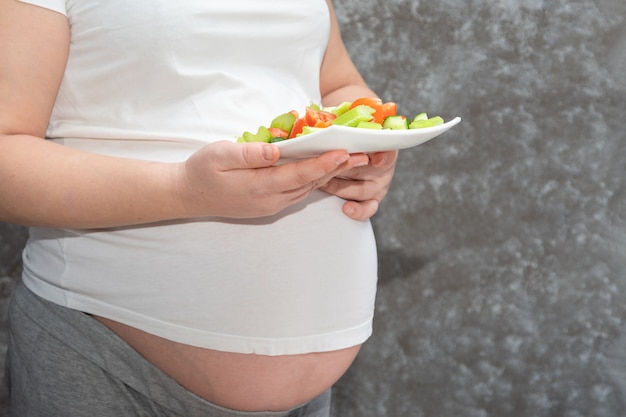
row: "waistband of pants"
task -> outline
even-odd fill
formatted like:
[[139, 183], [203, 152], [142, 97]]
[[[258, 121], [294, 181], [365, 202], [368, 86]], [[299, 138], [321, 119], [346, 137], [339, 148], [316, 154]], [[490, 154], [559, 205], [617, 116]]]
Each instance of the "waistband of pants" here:
[[[105, 371], [104, 373], [122, 382], [171, 413], [191, 417], [200, 416], [231, 417], [319, 417], [326, 416], [330, 407], [330, 389], [307, 404], [287, 411], [247, 412], [227, 409], [212, 403], [187, 390], [148, 361], [117, 335], [101, 323], [85, 313], [57, 305], [38, 296], [20, 283], [13, 294], [11, 311], [13, 327], [29, 322], [29, 326], [38, 325], [38, 332], [44, 332], [68, 349], [93, 364]], [[58, 366], [81, 366], [75, 363], [63, 364]]]

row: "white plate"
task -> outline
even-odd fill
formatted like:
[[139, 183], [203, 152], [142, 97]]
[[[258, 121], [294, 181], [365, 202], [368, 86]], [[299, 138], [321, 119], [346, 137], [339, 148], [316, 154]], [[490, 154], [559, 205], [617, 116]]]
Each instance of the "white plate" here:
[[281, 150], [281, 159], [296, 159], [313, 157], [331, 150], [346, 150], [350, 153], [367, 153], [381, 151], [406, 149], [422, 144], [445, 132], [460, 122], [461, 118], [457, 117], [441, 125], [425, 128], [401, 130], [379, 130], [339, 126], [331, 126], [309, 134], [275, 143]]

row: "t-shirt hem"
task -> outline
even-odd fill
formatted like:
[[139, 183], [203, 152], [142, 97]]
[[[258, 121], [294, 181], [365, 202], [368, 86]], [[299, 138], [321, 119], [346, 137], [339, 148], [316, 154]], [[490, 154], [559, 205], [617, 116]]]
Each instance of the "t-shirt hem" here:
[[166, 322], [131, 311], [108, 305], [97, 300], [64, 290], [39, 280], [24, 277], [23, 282], [28, 289], [44, 299], [64, 307], [108, 318], [168, 340], [202, 348], [234, 353], [274, 356], [292, 355], [341, 350], [362, 344], [371, 336], [373, 325], [373, 314], [364, 322], [351, 327], [329, 332], [310, 335], [301, 335], [289, 337], [252, 337], [220, 333], [186, 327]]
[[67, 17], [67, 13], [65, 4], [65, 0], [18, 0], [18, 1], [51, 10], [59, 13]]

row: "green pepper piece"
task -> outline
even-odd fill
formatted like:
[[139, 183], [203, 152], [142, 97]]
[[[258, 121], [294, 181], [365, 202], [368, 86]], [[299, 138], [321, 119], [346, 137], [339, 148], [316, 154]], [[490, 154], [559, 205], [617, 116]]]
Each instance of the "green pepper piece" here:
[[273, 119], [270, 125], [271, 128], [277, 128], [285, 131], [289, 134], [291, 131], [295, 122], [296, 118], [295, 114], [291, 113], [285, 113], [280, 115]]
[[339, 116], [333, 120], [332, 124], [337, 125], [351, 127], [356, 127], [359, 122], [366, 121], [371, 121], [373, 116], [372, 116], [375, 111], [374, 109], [368, 106], [364, 105], [359, 105], [349, 110], [340, 116]]
[[264, 126], [260, 126], [256, 134], [253, 134], [247, 131], [243, 133], [243, 135], [237, 139], [237, 143], [256, 142], [269, 142], [271, 139], [271, 135], [268, 129]]

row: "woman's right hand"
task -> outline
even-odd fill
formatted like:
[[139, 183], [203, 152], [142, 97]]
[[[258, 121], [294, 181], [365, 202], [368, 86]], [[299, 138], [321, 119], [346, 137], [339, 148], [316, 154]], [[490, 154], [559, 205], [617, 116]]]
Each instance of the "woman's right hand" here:
[[211, 215], [233, 218], [261, 217], [274, 214], [306, 197], [314, 190], [324, 185], [332, 178], [358, 165], [367, 162], [359, 157], [351, 157], [346, 151], [332, 151], [315, 158], [275, 165], [280, 156], [279, 148], [274, 145], [262, 143], [251, 143], [241, 144], [223, 141], [207, 145], [196, 152], [187, 161], [179, 165], [178, 186], [180, 202], [190, 217]]

